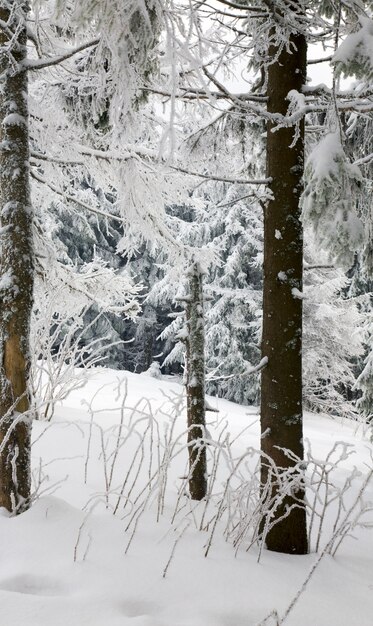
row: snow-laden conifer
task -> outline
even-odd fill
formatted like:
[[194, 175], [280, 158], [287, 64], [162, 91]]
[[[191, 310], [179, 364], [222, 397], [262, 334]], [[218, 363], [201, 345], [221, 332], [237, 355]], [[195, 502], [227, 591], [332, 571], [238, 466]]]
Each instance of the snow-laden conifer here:
[[352, 265], [354, 252], [363, 246], [364, 240], [364, 227], [357, 213], [357, 195], [362, 176], [358, 166], [350, 162], [343, 148], [341, 141], [341, 131], [339, 128], [333, 132], [328, 132], [314, 147], [306, 162], [305, 168], [306, 186], [303, 195], [303, 219], [313, 224], [316, 237], [321, 248], [328, 249], [331, 260], [342, 265], [347, 268]]

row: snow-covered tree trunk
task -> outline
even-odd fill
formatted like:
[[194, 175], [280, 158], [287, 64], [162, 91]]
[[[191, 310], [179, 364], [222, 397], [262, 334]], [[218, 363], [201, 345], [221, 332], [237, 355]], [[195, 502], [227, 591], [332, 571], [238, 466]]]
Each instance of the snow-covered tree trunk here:
[[[289, 469], [296, 464], [294, 456], [303, 459], [302, 410], [302, 266], [303, 250], [299, 203], [302, 187], [304, 152], [304, 122], [300, 123], [298, 139], [294, 140], [294, 127], [282, 127], [274, 131], [275, 124], [270, 122], [267, 129], [267, 176], [272, 179], [270, 186], [272, 196], [265, 210], [264, 221], [264, 279], [262, 357], [268, 357], [268, 364], [262, 374], [261, 412], [262, 448], [263, 455], [261, 473], [262, 485], [269, 481], [272, 495], [276, 495], [279, 487], [266, 459], [270, 457], [277, 468]], [[272, 44], [268, 52], [273, 61], [268, 67], [268, 112], [286, 115], [289, 103], [287, 96], [291, 90], [301, 91], [306, 79], [306, 40], [302, 34], [291, 34], [289, 41], [281, 50]], [[265, 539], [268, 549], [280, 552], [299, 554], [307, 553], [306, 512], [303, 505], [304, 495], [301, 486], [297, 492], [285, 497], [277, 508], [273, 522], [281, 518], [289, 507], [293, 507], [289, 513], [272, 527]]]
[[30, 418], [27, 414], [29, 408], [28, 385], [29, 357], [29, 329], [33, 298], [33, 268], [32, 213], [29, 180], [29, 148], [28, 125], [27, 74], [24, 62], [26, 58], [26, 19], [28, 8], [27, 2], [16, 0], [12, 2], [1, 0], [0, 5], [0, 173], [0, 285], [1, 302], [0, 317], [0, 506], [17, 513], [27, 507], [30, 490]]
[[207, 486], [207, 469], [205, 437], [205, 354], [204, 319], [202, 272], [198, 263], [194, 263], [189, 270], [188, 274], [189, 282], [189, 294], [186, 300], [186, 321], [187, 325], [186, 352], [187, 380], [186, 379], [187, 401], [188, 436], [189, 467], [189, 490], [191, 498], [195, 500], [201, 500], [206, 496]]

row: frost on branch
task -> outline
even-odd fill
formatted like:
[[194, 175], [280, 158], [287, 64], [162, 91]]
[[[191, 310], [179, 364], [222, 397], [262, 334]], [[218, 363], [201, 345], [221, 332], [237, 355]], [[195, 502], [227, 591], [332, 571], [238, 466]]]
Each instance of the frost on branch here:
[[366, 17], [360, 17], [359, 20], [360, 29], [356, 32], [350, 33], [338, 48], [332, 60], [335, 65], [338, 72], [348, 75], [354, 75], [358, 77], [371, 77], [373, 74], [373, 21]]
[[359, 168], [348, 160], [341, 143], [339, 131], [327, 133], [314, 148], [307, 160], [305, 169], [306, 185], [302, 198], [303, 208], [303, 220], [312, 224], [315, 232], [316, 242], [327, 250], [331, 259], [337, 263], [347, 267], [352, 265], [353, 254], [362, 244], [364, 240], [364, 227], [356, 212], [356, 197], [362, 177]]
[[184, 179], [178, 174], [169, 174], [166, 168], [159, 165], [155, 167], [137, 159], [130, 159], [118, 168], [117, 177], [118, 200], [117, 205], [118, 212], [123, 220], [125, 234], [118, 244], [118, 253], [131, 253], [141, 242], [146, 241], [159, 245], [176, 259], [184, 254], [183, 248], [177, 240], [175, 233], [180, 226], [180, 220], [168, 218], [166, 208], [173, 205], [183, 206], [189, 204], [188, 189]]
[[94, 0], [57, 0], [55, 4], [55, 18], [59, 26], [68, 34], [70, 30], [81, 35], [99, 36], [100, 40], [97, 46], [89, 55], [89, 64], [91, 69], [97, 72], [97, 82], [93, 96], [110, 107], [111, 122], [119, 122], [120, 113], [128, 114], [135, 104], [144, 98], [143, 85], [144, 81], [157, 67], [157, 56], [155, 52], [157, 46], [162, 16], [162, 7], [159, 0], [102, 0], [98, 2]]
[[96, 257], [90, 262], [77, 267], [59, 262], [51, 256], [52, 251], [49, 256], [38, 257], [35, 302], [31, 327], [31, 350], [32, 358], [30, 382], [33, 393], [35, 414], [44, 419], [51, 419], [56, 403], [64, 398], [71, 390], [82, 387], [87, 380], [88, 372], [91, 368], [108, 362], [123, 343], [118, 334], [114, 333], [107, 319], [107, 313], [126, 319], [136, 317], [140, 307], [137, 297], [142, 285], [134, 285], [126, 271], [118, 272], [111, 268], [101, 259]]
[[138, 314], [140, 307], [137, 297], [142, 284], [134, 285], [126, 271], [120, 272], [108, 266], [106, 262], [99, 258], [94, 258], [91, 262], [83, 264], [80, 268], [55, 262], [52, 266], [47, 267], [43, 259], [39, 259], [40, 267], [40, 274], [43, 279], [41, 283], [47, 284], [54, 295], [55, 312], [63, 312], [69, 316], [78, 313], [86, 307], [94, 304], [101, 311], [122, 315], [127, 318], [133, 318]]

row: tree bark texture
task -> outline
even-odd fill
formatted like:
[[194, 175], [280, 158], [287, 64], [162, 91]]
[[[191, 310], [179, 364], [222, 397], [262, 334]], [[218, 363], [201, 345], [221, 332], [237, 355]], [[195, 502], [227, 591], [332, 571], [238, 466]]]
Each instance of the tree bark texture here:
[[189, 294], [186, 300], [186, 319], [187, 327], [186, 350], [187, 381], [186, 385], [187, 393], [188, 446], [189, 458], [189, 490], [192, 500], [201, 500], [206, 496], [207, 488], [207, 467], [205, 437], [205, 348], [202, 273], [198, 264], [194, 263], [189, 271]]
[[[273, 132], [275, 124], [270, 122], [267, 127], [267, 176], [272, 179], [270, 186], [272, 197], [265, 209], [264, 220], [264, 281], [262, 357], [268, 357], [268, 365], [262, 372], [261, 403], [262, 458], [261, 473], [262, 488], [267, 484], [273, 498], [279, 495], [279, 486], [266, 458], [270, 458], [275, 466], [286, 471], [295, 466], [296, 461], [285, 454], [283, 449], [287, 449], [299, 459], [303, 459], [302, 404], [302, 280], [303, 246], [299, 204], [302, 188], [304, 161], [304, 121], [300, 125], [298, 139], [294, 141], [294, 127], [283, 127]], [[268, 112], [286, 115], [289, 103], [287, 96], [291, 90], [301, 91], [306, 79], [306, 41], [302, 34], [292, 34], [287, 46], [280, 51], [275, 45], [270, 48], [269, 55], [274, 62], [268, 66]], [[293, 506], [290, 513], [270, 529], [266, 537], [266, 545], [269, 550], [294, 554], [303, 554], [308, 552], [304, 490], [300, 487], [280, 501], [271, 522], [281, 519]], [[298, 469], [300, 480], [303, 473]]]
[[0, 505], [10, 511], [18, 513], [27, 507], [30, 494], [30, 437], [31, 421], [29, 413], [28, 379], [29, 369], [29, 334], [33, 297], [33, 267], [32, 214], [29, 179], [29, 157], [27, 73], [21, 65], [26, 58], [26, 19], [28, 8], [27, 3], [21, 0], [0, 0], [0, 129], [0, 366]]

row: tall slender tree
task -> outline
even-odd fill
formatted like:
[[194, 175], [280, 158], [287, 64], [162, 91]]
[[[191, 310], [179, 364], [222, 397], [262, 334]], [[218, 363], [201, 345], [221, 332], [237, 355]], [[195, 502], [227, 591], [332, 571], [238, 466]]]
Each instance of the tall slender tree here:
[[[280, 488], [265, 458], [269, 457], [280, 471], [296, 465], [297, 459], [303, 459], [302, 398], [302, 277], [303, 252], [302, 229], [300, 218], [300, 199], [302, 190], [304, 155], [304, 121], [300, 120], [298, 133], [294, 139], [294, 126], [275, 128], [276, 123], [269, 121], [267, 128], [267, 176], [271, 179], [270, 186], [272, 195], [264, 210], [264, 263], [262, 356], [268, 358], [268, 365], [262, 372], [261, 395], [261, 443], [263, 455], [261, 470], [262, 485], [270, 481], [272, 493]], [[306, 39], [302, 33], [291, 33], [286, 45], [272, 44], [269, 49], [270, 62], [268, 66], [267, 107], [268, 112], [286, 116], [288, 109], [288, 94], [293, 90], [301, 92], [306, 80]], [[278, 521], [273, 525], [266, 538], [267, 547], [274, 551], [302, 554], [307, 552], [306, 512], [303, 504], [304, 494], [301, 488], [296, 493], [282, 498], [274, 516]], [[274, 11], [272, 19], [282, 20], [285, 13]], [[294, 1], [288, 7], [294, 10]]]
[[0, 505], [11, 511], [20, 512], [27, 506], [30, 490], [30, 429], [29, 400], [27, 386], [30, 360], [29, 347], [29, 334], [33, 297], [33, 270], [34, 260], [32, 230], [33, 214], [31, 204], [29, 178], [28, 90], [27, 72], [25, 67], [27, 35], [26, 26], [28, 3], [23, 0], [16, 0], [11, 3], [5, 0], [0, 3], [0, 147], [0, 218], [1, 222], [0, 273], [1, 302], [0, 313]]
[[198, 263], [194, 263], [188, 270], [189, 286], [189, 293], [186, 297], [186, 324], [187, 328], [186, 345], [186, 365], [187, 369], [186, 376], [188, 433], [189, 471], [189, 491], [192, 499], [201, 500], [206, 496], [207, 488], [207, 461], [206, 457], [205, 388], [205, 354], [203, 288], [201, 267]]

